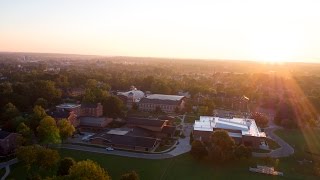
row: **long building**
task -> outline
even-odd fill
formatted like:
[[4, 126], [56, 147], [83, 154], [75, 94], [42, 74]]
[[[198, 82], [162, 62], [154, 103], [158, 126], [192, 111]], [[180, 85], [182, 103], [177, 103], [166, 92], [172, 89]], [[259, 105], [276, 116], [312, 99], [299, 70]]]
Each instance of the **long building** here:
[[208, 142], [212, 133], [216, 130], [226, 130], [230, 137], [234, 139], [236, 143], [241, 144], [255, 148], [259, 148], [263, 145], [265, 145], [266, 135], [264, 132], [260, 132], [256, 124], [254, 119], [237, 118], [227, 119], [229, 118], [224, 118], [209, 116], [200, 116], [200, 119], [195, 121], [193, 132], [194, 138], [200, 140], [204, 142]]
[[139, 102], [139, 110], [146, 111], [155, 111], [158, 106], [163, 112], [169, 113], [172, 113], [178, 110], [179, 111], [183, 110], [185, 106], [185, 98], [184, 96], [172, 95], [154, 94], [152, 94], [142, 98]]

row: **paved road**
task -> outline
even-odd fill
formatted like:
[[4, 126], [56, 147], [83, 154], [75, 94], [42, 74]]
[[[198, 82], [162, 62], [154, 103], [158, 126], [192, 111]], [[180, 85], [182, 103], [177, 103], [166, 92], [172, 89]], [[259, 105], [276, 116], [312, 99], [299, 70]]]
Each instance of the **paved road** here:
[[66, 144], [61, 144], [63, 145], [59, 146], [60, 148], [67, 149], [77, 150], [81, 151], [92, 152], [96, 153], [114, 155], [128, 157], [136, 158], [149, 159], [163, 159], [170, 158], [175, 157], [171, 155], [166, 153], [162, 154], [154, 154], [142, 153], [126, 151], [122, 151], [118, 150], [110, 151], [105, 150], [105, 148], [91, 147], [78, 145]]
[[5, 174], [1, 177], [1, 180], [5, 180], [10, 173], [10, 165], [12, 165], [18, 162], [18, 160], [19, 159], [15, 158], [13, 159], [12, 159], [6, 162], [0, 163], [0, 169], [5, 168], [6, 170]]
[[179, 143], [174, 150], [164, 153], [159, 154], [143, 153], [136, 152], [124, 151], [119, 150], [109, 151], [105, 150], [105, 148], [93, 147], [77, 145], [67, 144], [63, 144], [57, 147], [59, 147], [59, 148], [76, 150], [104, 154], [114, 155], [128, 157], [136, 158], [149, 159], [165, 159], [170, 158], [186, 153], [190, 151], [191, 147], [189, 144], [190, 137], [187, 137], [179, 140]]
[[275, 129], [276, 130], [281, 128], [279, 127], [273, 126], [275, 127], [267, 128], [265, 130], [267, 135], [272, 139], [277, 142], [280, 146], [280, 148], [273, 150], [269, 153], [253, 153], [253, 156], [258, 157], [272, 157], [274, 158], [287, 157], [293, 154], [294, 154], [294, 148], [293, 148], [287, 143], [282, 139], [275, 134], [274, 133]]
[[189, 143], [190, 139], [190, 135], [192, 128], [192, 126], [184, 123], [185, 115], [181, 116], [183, 117], [180, 117], [185, 137], [186, 138], [181, 138], [179, 139], [179, 143], [176, 147], [176, 148], [171, 151], [163, 153], [151, 154], [153, 153], [143, 153], [126, 151], [116, 150], [112, 151], [108, 151], [103, 148], [95, 147], [91, 147], [78, 145], [70, 144], [63, 144], [59, 146], [58, 147], [66, 149], [78, 150], [83, 151], [99, 153], [104, 154], [115, 155], [120, 156], [137, 158], [148, 159], [165, 159], [174, 157], [188, 152], [191, 150], [191, 146]]

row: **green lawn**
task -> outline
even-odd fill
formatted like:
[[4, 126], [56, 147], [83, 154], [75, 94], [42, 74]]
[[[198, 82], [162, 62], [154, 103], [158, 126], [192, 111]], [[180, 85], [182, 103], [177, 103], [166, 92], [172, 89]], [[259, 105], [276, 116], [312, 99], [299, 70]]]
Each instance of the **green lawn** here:
[[274, 133], [276, 134], [287, 142], [294, 147], [295, 151], [295, 157], [301, 157], [306, 156], [309, 154], [306, 152], [311, 152], [318, 155], [320, 158], [320, 129], [307, 129], [303, 131], [299, 130], [278, 130]]
[[[313, 165], [312, 163], [308, 163], [300, 164], [299, 161], [301, 161], [305, 159], [314, 161], [316, 159], [320, 160], [320, 130], [318, 129], [308, 129], [303, 131], [299, 130], [278, 130], [274, 133], [276, 134], [287, 142], [293, 147], [294, 147], [295, 151], [294, 155], [284, 159], [288, 163], [290, 167], [287, 167], [293, 172], [295, 172], [301, 174], [306, 174], [311, 175], [313, 172]], [[314, 154], [312, 157], [310, 153], [307, 152], [311, 152]]]
[[[272, 177], [265, 175], [251, 173], [247, 170], [251, 166], [255, 166], [258, 160], [256, 159], [237, 161], [227, 164], [212, 165], [207, 163], [195, 161], [189, 154], [183, 155], [175, 158], [162, 160], [149, 160], [123, 157], [108, 155], [78, 151], [70, 150], [61, 150], [60, 152], [62, 156], [69, 156], [74, 158], [77, 160], [81, 160], [90, 159], [97, 162], [107, 170], [113, 179], [119, 179], [120, 175], [129, 170], [136, 170], [142, 179], [153, 180], [164, 179], [168, 180], [185, 179], [183, 180], [202, 179], [204, 180], [211, 179], [282, 179], [282, 177]], [[294, 171], [290, 170], [291, 166], [289, 160], [281, 161], [280, 162], [280, 170], [284, 170], [286, 178], [303, 179], [311, 179], [312, 177], [305, 176]], [[26, 172], [24, 168], [21, 164], [18, 164], [13, 167], [10, 178], [17, 179], [25, 179], [26, 175]]]
[[[86, 152], [70, 150], [60, 150], [61, 156], [65, 157], [68, 156], [75, 158], [77, 160], [81, 160], [90, 159], [97, 162], [109, 172], [113, 179], [119, 179], [120, 175], [129, 170], [135, 170], [140, 176], [142, 180], [160, 180], [158, 179], [173, 180], [182, 179], [184, 180], [201, 179], [205, 180], [210, 179], [287, 179], [318, 179], [312, 175], [312, 168], [311, 164], [301, 165], [297, 162], [303, 158], [307, 158], [308, 153], [304, 152], [308, 144], [304, 137], [316, 141], [312, 147], [318, 147], [319, 149], [313, 152], [319, 152], [320, 146], [316, 146], [320, 141], [319, 137], [320, 130], [312, 131], [308, 131], [309, 133], [303, 133], [297, 130], [280, 130], [275, 133], [277, 134], [295, 147], [296, 151], [295, 155], [287, 158], [281, 158], [279, 165], [278, 170], [284, 172], [285, 177], [272, 177], [267, 175], [255, 174], [248, 171], [248, 168], [256, 165], [257, 164], [263, 164], [263, 160], [255, 158], [247, 160], [234, 161], [228, 164], [222, 164], [214, 165], [194, 160], [189, 154], [182, 155], [171, 159], [159, 160], [149, 160], [123, 157]], [[8, 178], [17, 179], [25, 179], [26, 175], [26, 171], [21, 163], [13, 166], [11, 176]]]

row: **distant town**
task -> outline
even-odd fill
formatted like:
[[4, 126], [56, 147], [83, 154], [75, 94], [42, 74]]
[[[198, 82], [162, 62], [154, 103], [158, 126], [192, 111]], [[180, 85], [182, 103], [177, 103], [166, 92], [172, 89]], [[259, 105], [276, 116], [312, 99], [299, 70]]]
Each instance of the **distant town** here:
[[269, 64], [245, 61], [229, 61], [178, 60], [154, 58], [89, 56], [60, 54], [20, 53], [0, 53], [0, 134], [1, 174], [4, 179], [80, 179], [87, 176], [83, 169], [90, 168], [97, 173], [95, 179], [193, 179], [228, 179], [243, 178], [256, 179], [260, 178], [317, 179], [320, 174], [320, 132], [319, 128], [320, 96], [320, 65], [303, 63]]

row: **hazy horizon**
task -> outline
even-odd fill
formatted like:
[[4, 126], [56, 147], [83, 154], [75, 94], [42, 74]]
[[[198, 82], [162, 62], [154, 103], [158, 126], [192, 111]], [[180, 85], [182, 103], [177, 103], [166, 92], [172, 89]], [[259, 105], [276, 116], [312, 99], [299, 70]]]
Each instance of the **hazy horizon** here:
[[320, 2], [311, 0], [299, 0], [294, 2], [287, 0], [277, 1], [273, 0], [265, 1], [244, 0], [240, 2], [232, 0], [220, 1], [151, 1], [141, 0], [133, 2], [129, 1], [86, 1], [80, 0], [60, 1], [42, 1], [38, 0], [26, 1], [13, 0], [0, 2], [0, 51], [19, 52], [54, 53], [87, 55], [116, 56], [143, 57], [187, 59], [220, 60], [234, 60], [272, 62], [320, 62], [320, 35], [320, 13], [318, 9]]

